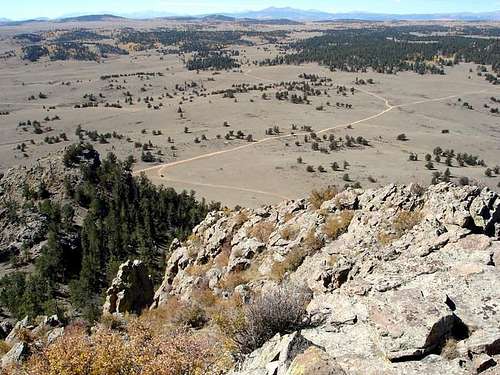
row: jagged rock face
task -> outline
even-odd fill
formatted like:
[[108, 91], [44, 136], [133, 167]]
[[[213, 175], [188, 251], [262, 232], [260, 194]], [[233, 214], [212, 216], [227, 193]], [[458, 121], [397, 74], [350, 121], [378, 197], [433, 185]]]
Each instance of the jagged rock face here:
[[1, 362], [2, 368], [6, 368], [13, 365], [19, 364], [28, 357], [29, 353], [29, 348], [27, 343], [20, 342], [13, 345], [9, 352], [8, 352], [2, 357]]
[[154, 289], [152, 280], [148, 273], [146, 266], [139, 260], [125, 262], [121, 265], [117, 274], [110, 287], [107, 291], [107, 295], [105, 303], [103, 307], [103, 314], [113, 314], [134, 313], [138, 314], [151, 305], [153, 301]]
[[[0, 181], [0, 257], [3, 262], [19, 254], [22, 248], [29, 249], [29, 261], [33, 261], [38, 256], [46, 238], [47, 228], [47, 218], [34, 209], [25, 204], [30, 200], [24, 196], [26, 188], [31, 191], [38, 191], [42, 185], [51, 193], [51, 200], [61, 203], [65, 201], [65, 178], [74, 185], [81, 179], [78, 169], [65, 168], [61, 161], [62, 153], [39, 159], [36, 164], [29, 168], [25, 167], [16, 167], [8, 170]], [[69, 237], [66, 241], [72, 241]]]
[[[154, 307], [160, 305], [172, 294], [188, 300], [198, 288], [207, 288], [223, 298], [234, 293], [258, 292], [279, 281], [274, 269], [298, 249], [309, 248], [305, 260], [283, 275], [294, 283], [305, 283], [313, 292], [314, 296], [308, 307], [310, 326], [299, 333], [308, 343], [307, 348], [277, 365], [279, 355], [271, 356], [269, 351], [284, 339], [273, 339], [248, 357], [236, 374], [300, 374], [310, 356], [315, 358], [324, 373], [371, 374], [440, 374], [499, 373], [500, 345], [500, 197], [496, 192], [475, 187], [458, 187], [444, 183], [424, 189], [414, 185], [404, 186], [391, 185], [375, 190], [349, 190], [322, 204], [320, 209], [314, 209], [307, 200], [292, 201], [256, 210], [211, 213], [194, 231], [186, 244], [174, 243], [163, 284], [156, 294]], [[353, 210], [353, 217], [345, 233], [337, 238], [328, 237], [326, 229], [329, 215], [338, 215], [344, 209]], [[227, 282], [236, 275], [246, 275], [237, 283]]]
[[6, 345], [10, 346], [10, 350], [2, 356], [1, 365], [3, 369], [23, 362], [32, 352], [40, 350], [46, 343], [52, 343], [54, 340], [63, 335], [64, 331], [64, 327], [56, 314], [52, 316], [40, 316], [35, 319], [36, 324], [32, 324], [27, 317], [17, 322], [13, 328], [5, 322], [1, 325], [4, 333], [10, 332], [4, 340]]

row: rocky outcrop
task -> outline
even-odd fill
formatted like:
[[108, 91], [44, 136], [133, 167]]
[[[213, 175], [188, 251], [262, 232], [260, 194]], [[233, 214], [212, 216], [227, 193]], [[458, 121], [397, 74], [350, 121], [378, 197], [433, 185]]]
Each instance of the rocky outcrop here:
[[59, 319], [57, 315], [51, 316], [39, 316], [32, 321], [27, 317], [17, 322], [13, 328], [6, 323], [3, 324], [4, 328], [4, 332], [10, 331], [4, 341], [11, 349], [3, 355], [1, 363], [2, 368], [7, 368], [21, 363], [33, 352], [39, 351], [46, 343], [50, 344], [57, 338], [63, 335], [64, 331], [63, 323]]
[[[78, 169], [65, 168], [62, 162], [62, 152], [55, 155], [51, 155], [37, 160], [36, 164], [28, 168], [23, 166], [12, 168], [8, 170], [0, 181], [0, 273], [12, 273], [14, 269], [30, 271], [30, 266], [39, 255], [47, 237], [48, 225], [47, 217], [39, 212], [37, 205], [31, 204], [31, 197], [35, 195], [43, 199], [50, 195], [51, 201], [63, 204], [67, 200], [65, 180], [76, 186], [81, 179]], [[63, 239], [71, 249], [76, 239], [69, 236]], [[1, 264], [8, 261], [16, 265], [15, 267], [6, 267]]]
[[309, 374], [322, 375], [346, 375], [345, 371], [337, 365], [335, 361], [322, 349], [315, 346], [311, 346], [300, 354], [296, 356], [287, 371], [285, 375], [305, 375]]
[[1, 362], [2, 368], [6, 368], [14, 365], [19, 364], [28, 357], [29, 353], [29, 345], [23, 342], [19, 342], [14, 345], [2, 358]]
[[148, 308], [153, 302], [154, 289], [152, 280], [148, 273], [147, 268], [140, 260], [126, 262], [121, 265], [117, 274], [110, 287], [107, 291], [107, 295], [105, 303], [103, 307], [103, 314], [141, 313], [143, 309]]
[[235, 374], [250, 375], [254, 374], [277, 375], [285, 375], [292, 362], [300, 354], [313, 345], [298, 332], [295, 333], [283, 336], [278, 334], [266, 343], [261, 348], [250, 354], [240, 368]]
[[[200, 289], [210, 291], [222, 299], [237, 293], [250, 302], [252, 295], [284, 280], [305, 284], [314, 294], [307, 308], [311, 325], [288, 336], [277, 336], [249, 356], [234, 374], [380, 374], [445, 374], [493, 373], [500, 371], [500, 288], [500, 240], [500, 195], [488, 189], [469, 186], [461, 187], [443, 183], [424, 189], [414, 185], [404, 186], [392, 185], [367, 191], [350, 189], [317, 206], [305, 199], [259, 209], [212, 213], [195, 230], [186, 243], [174, 242], [162, 286], [157, 290], [153, 307], [161, 306], [172, 294], [189, 301]], [[300, 337], [304, 344], [292, 352], [282, 349], [289, 337]], [[344, 228], [338, 228], [338, 218], [348, 211], [351, 219]]]

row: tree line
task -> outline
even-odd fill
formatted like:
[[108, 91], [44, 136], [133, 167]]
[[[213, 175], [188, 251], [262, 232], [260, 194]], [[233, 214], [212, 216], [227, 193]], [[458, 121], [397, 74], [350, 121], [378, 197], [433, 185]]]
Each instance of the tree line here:
[[[194, 192], [177, 193], [174, 189], [154, 186], [145, 176], [132, 177], [130, 159], [124, 162], [118, 160], [115, 155], [109, 154], [103, 161], [90, 144], [77, 144], [68, 148], [64, 157], [65, 164], [71, 168], [80, 168], [80, 180], [76, 183], [65, 179], [66, 203], [62, 204], [51, 199], [50, 194], [31, 194], [30, 187], [26, 188], [25, 197], [30, 200], [35, 210], [45, 218], [47, 241], [35, 262], [35, 271], [30, 274], [17, 272], [0, 279], [0, 303], [18, 318], [43, 314], [60, 313], [71, 308], [91, 320], [97, 318], [102, 301], [103, 293], [109, 285], [120, 264], [128, 259], [141, 259], [147, 264], [149, 271], [156, 281], [160, 281], [167, 249], [174, 238], [185, 239], [195, 226], [202, 221], [209, 211], [221, 207], [216, 203], [207, 204], [204, 200], [197, 201]], [[78, 221], [75, 212], [84, 213]], [[70, 290], [66, 296], [64, 290]]]

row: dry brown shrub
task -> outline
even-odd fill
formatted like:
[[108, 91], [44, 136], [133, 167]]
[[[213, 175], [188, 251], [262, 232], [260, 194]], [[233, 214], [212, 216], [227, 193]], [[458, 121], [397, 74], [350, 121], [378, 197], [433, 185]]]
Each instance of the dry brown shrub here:
[[93, 335], [89, 335], [84, 329], [68, 329], [63, 336], [40, 352], [32, 356], [27, 363], [25, 373], [31, 375], [168, 375], [203, 374], [212, 375], [224, 373], [233, 365], [229, 354], [219, 342], [218, 338], [210, 336], [204, 333], [181, 329], [173, 330], [168, 327], [163, 328], [158, 326], [158, 322], [152, 322], [141, 317], [132, 319], [128, 322], [126, 335], [118, 333], [101, 326]]
[[172, 296], [162, 305], [158, 308], [144, 312], [140, 319], [147, 320], [151, 327], [156, 326], [156, 330], [168, 326], [173, 329], [183, 327], [199, 328], [204, 326], [209, 320], [205, 307], [216, 302], [210, 302], [210, 298], [207, 291], [196, 289], [193, 293], [193, 299], [186, 303], [176, 296]]
[[171, 326], [172, 328], [175, 324], [174, 323], [177, 319], [179, 313], [184, 307], [186, 303], [182, 302], [178, 296], [170, 296], [162, 305], [155, 309], [149, 310], [145, 310], [140, 317], [141, 321], [142, 320], [148, 321], [149, 326], [153, 329], [159, 330], [166, 326]]
[[296, 239], [298, 234], [299, 234], [299, 228], [295, 225], [286, 225], [280, 232], [280, 236], [284, 239], [288, 241], [292, 241]]
[[201, 245], [202, 241], [199, 235], [193, 233], [188, 237], [187, 242], [189, 246], [187, 246], [187, 254], [190, 259], [195, 259], [198, 255], [199, 249]]
[[240, 210], [234, 217], [234, 221], [236, 225], [236, 228], [240, 228], [244, 223], [248, 221], [249, 217], [247, 212], [243, 210]]
[[261, 275], [258, 269], [259, 267], [258, 263], [255, 258], [254, 261], [248, 269], [241, 271], [234, 271], [226, 274], [223, 279], [219, 283], [219, 287], [227, 291], [233, 291], [237, 286], [242, 285], [254, 280], [257, 280]]
[[314, 229], [310, 229], [306, 235], [303, 240], [303, 243], [308, 253], [312, 255], [315, 252], [319, 250], [323, 247], [323, 243], [322, 240], [317, 237], [315, 233]]
[[250, 304], [235, 306], [230, 309], [224, 309], [214, 320], [238, 354], [250, 353], [278, 333], [285, 334], [305, 327], [304, 318], [307, 314], [306, 308], [312, 297], [310, 290], [304, 287], [290, 284], [285, 284], [273, 288], [256, 297]]
[[224, 268], [228, 265], [231, 252], [232, 248], [231, 247], [231, 241], [227, 239], [223, 242], [221, 249], [221, 252], [218, 254], [214, 260], [214, 263], [220, 268]]
[[250, 280], [244, 270], [239, 272], [233, 272], [226, 274], [224, 278], [220, 281], [219, 286], [223, 289], [228, 291], [232, 291], [236, 287], [239, 285], [245, 284], [249, 282]]
[[220, 303], [220, 298], [214, 294], [212, 290], [207, 287], [205, 288], [197, 288], [193, 290], [192, 295], [193, 300], [198, 304], [204, 308], [205, 310], [213, 307]]
[[342, 234], [346, 232], [351, 222], [355, 212], [348, 210], [343, 210], [340, 214], [328, 217], [323, 227], [323, 232], [330, 240], [334, 240], [338, 238]]
[[92, 362], [94, 355], [92, 345], [90, 338], [83, 327], [69, 327], [66, 331], [63, 337], [57, 340], [51, 345], [43, 350], [40, 354], [30, 357], [27, 364], [27, 373], [31, 375], [38, 375], [42, 374], [53, 375], [88, 375], [92, 366]]
[[395, 230], [397, 234], [401, 234], [401, 236], [406, 232], [414, 227], [422, 221], [423, 215], [421, 211], [407, 211], [403, 210], [398, 213], [393, 220], [393, 225]]
[[448, 338], [442, 346], [440, 355], [446, 359], [448, 360], [452, 360], [458, 357], [459, 357], [459, 353], [457, 349], [457, 340], [453, 338]]
[[20, 328], [17, 334], [18, 339], [22, 342], [29, 343], [33, 342], [36, 338], [32, 332], [29, 329], [25, 328]]
[[100, 323], [105, 327], [112, 330], [117, 330], [122, 329], [125, 323], [125, 320], [121, 317], [114, 314], [108, 314], [110, 313], [102, 315], [102, 316], [100, 320]]
[[381, 230], [377, 235], [377, 241], [383, 246], [387, 246], [389, 245], [397, 239], [397, 237], [395, 234], [386, 232], [386, 231]]
[[0, 356], [5, 354], [10, 351], [11, 348], [9, 344], [7, 344], [4, 340], [0, 340]]
[[283, 218], [283, 220], [285, 223], [293, 219], [295, 215], [294, 214], [293, 212], [289, 212], [285, 213], [285, 214]]
[[288, 273], [296, 271], [300, 265], [301, 265], [308, 254], [306, 250], [302, 248], [294, 248], [288, 253], [283, 261], [274, 263], [272, 266], [270, 275], [273, 280], [282, 281], [285, 275]]
[[245, 271], [240, 271], [238, 272], [233, 272], [226, 274], [224, 278], [220, 281], [219, 286], [223, 289], [227, 291], [231, 291], [235, 289], [237, 286], [242, 285], [248, 283], [251, 279], [249, 278], [249, 274]]
[[247, 235], [255, 238], [259, 241], [263, 243], [265, 243], [268, 241], [271, 234], [275, 229], [275, 224], [271, 222], [267, 221], [262, 221], [258, 223], [257, 223], [251, 228], [248, 230]]
[[392, 222], [392, 231], [387, 231], [381, 230], [377, 235], [377, 241], [383, 246], [389, 245], [396, 240], [402, 237], [406, 233], [422, 221], [423, 215], [420, 210], [416, 211], [408, 211], [404, 210], [397, 213], [394, 218]]
[[338, 194], [338, 189], [334, 186], [328, 186], [327, 188], [320, 190], [313, 190], [310, 195], [309, 200], [310, 204], [316, 209], [319, 209], [323, 203], [332, 199]]
[[334, 267], [337, 263], [339, 258], [338, 255], [332, 254], [334, 255], [330, 255], [327, 260], [327, 264], [330, 268]]
[[204, 276], [212, 267], [213, 265], [213, 261], [210, 261], [205, 264], [193, 264], [189, 266], [185, 269], [185, 271], [189, 276], [196, 277]]
[[196, 328], [200, 328], [204, 326], [209, 320], [205, 310], [201, 306], [196, 303], [187, 303], [177, 312], [176, 317], [173, 322], [176, 326], [181, 327]]

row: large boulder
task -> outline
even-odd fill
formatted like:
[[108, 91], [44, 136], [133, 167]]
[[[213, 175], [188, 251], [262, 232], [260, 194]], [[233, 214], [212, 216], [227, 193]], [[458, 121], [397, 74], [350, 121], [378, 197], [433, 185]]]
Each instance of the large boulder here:
[[28, 344], [23, 342], [19, 342], [14, 344], [10, 351], [5, 354], [2, 358], [1, 362], [2, 368], [4, 368], [18, 364], [22, 363], [23, 360], [26, 359], [29, 354], [29, 349]]
[[301, 354], [297, 355], [288, 369], [285, 375], [307, 375], [311, 374], [318, 375], [346, 375], [345, 371], [322, 349], [314, 346], [311, 346]]
[[283, 335], [278, 334], [271, 339], [260, 348], [250, 354], [237, 373], [243, 375], [285, 375], [293, 360], [313, 344], [306, 339], [299, 332], [295, 332], [287, 335]]
[[131, 313], [140, 314], [144, 309], [149, 308], [153, 301], [154, 291], [153, 281], [148, 273], [146, 266], [139, 260], [130, 261], [130, 260], [121, 265], [117, 274], [110, 287], [107, 291], [107, 295], [105, 303], [103, 307], [103, 314], [118, 314]]

